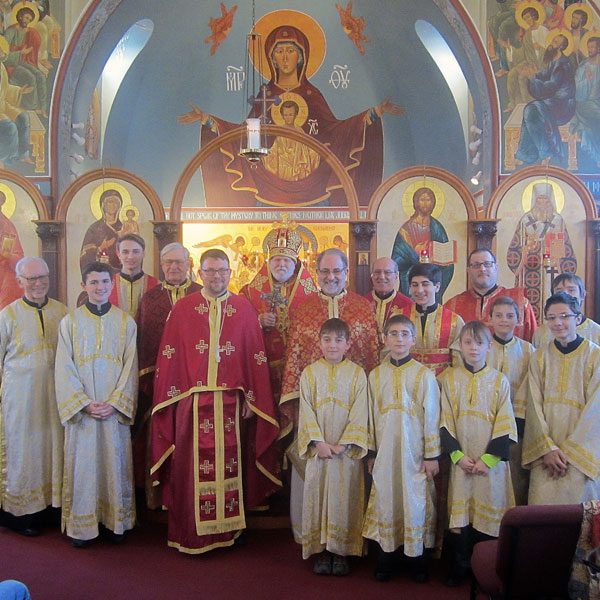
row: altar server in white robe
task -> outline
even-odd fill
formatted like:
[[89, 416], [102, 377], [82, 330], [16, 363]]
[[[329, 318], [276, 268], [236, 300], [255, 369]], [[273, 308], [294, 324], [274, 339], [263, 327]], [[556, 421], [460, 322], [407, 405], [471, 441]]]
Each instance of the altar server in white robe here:
[[0, 503], [2, 510], [15, 517], [6, 522], [23, 535], [32, 536], [39, 534], [40, 512], [50, 506], [60, 507], [63, 466], [63, 431], [56, 406], [54, 382], [54, 365], [59, 322], [68, 311], [62, 303], [47, 297], [50, 282], [48, 266], [42, 258], [24, 257], [16, 265], [17, 280], [24, 293], [23, 297], [6, 306], [0, 313], [0, 372], [2, 381], [0, 409]]
[[110, 540], [115, 543], [123, 542], [125, 532], [134, 527], [135, 511], [130, 426], [135, 415], [137, 392], [136, 324], [128, 314], [108, 302], [113, 283], [109, 265], [95, 261], [84, 269], [82, 286], [88, 295], [88, 302], [65, 317], [60, 325], [56, 362], [56, 394], [61, 421], [65, 427], [65, 451], [63, 499], [63, 527], [75, 547], [86, 547], [99, 533], [99, 525], [103, 526]]

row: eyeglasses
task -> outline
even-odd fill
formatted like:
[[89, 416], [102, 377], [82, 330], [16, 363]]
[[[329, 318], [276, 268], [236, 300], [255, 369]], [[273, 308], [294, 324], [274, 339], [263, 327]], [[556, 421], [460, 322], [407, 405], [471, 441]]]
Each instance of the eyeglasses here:
[[318, 269], [318, 272], [323, 275], [327, 275], [334, 274], [332, 275], [337, 276], [339, 275], [347, 269], [333, 268], [335, 269]]
[[554, 322], [558, 319], [563, 320], [565, 320], [571, 317], [576, 317], [579, 315], [577, 314], [573, 314], [561, 313], [563, 314], [555, 315], [547, 315], [545, 318], [546, 321], [550, 323]]
[[220, 268], [218, 269], [210, 268], [208, 269], [201, 269], [202, 272], [211, 277], [216, 275], [217, 274], [224, 276], [230, 271], [230, 268]]
[[190, 261], [180, 260], [172, 260], [168, 259], [162, 261], [162, 264], [167, 267], [174, 266], [182, 266], [190, 263], [188, 262]]
[[371, 275], [373, 276], [377, 276], [384, 275], [387, 277], [391, 276], [397, 273], [397, 271], [393, 270], [374, 270]]
[[49, 279], [49, 274], [45, 274], [47, 275], [43, 275], [31, 277], [20, 276], [20, 278], [24, 280], [29, 283], [34, 283], [40, 281], [44, 281], [48, 279]]
[[399, 338], [406, 339], [414, 337], [413, 333], [407, 331], [403, 331], [391, 330], [386, 335], [387, 337], [396, 338], [401, 337]]
[[482, 267], [482, 266], [488, 269], [492, 268], [496, 263], [495, 261], [485, 261], [481, 262], [475, 262], [470, 264], [469, 267], [473, 269], [478, 269]]

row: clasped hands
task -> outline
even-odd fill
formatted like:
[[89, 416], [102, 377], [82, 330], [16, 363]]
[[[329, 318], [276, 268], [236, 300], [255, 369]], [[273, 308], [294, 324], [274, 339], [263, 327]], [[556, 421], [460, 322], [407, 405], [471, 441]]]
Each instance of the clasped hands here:
[[489, 473], [490, 469], [483, 461], [480, 457], [476, 462], [471, 457], [464, 455], [456, 464], [466, 473], [477, 475], [485, 475]]
[[566, 475], [568, 468], [568, 460], [565, 454], [559, 449], [548, 452], [548, 453], [543, 456], [543, 467], [548, 470], [552, 479], [557, 479]]
[[335, 456], [343, 453], [346, 449], [346, 445], [340, 445], [330, 444], [324, 441], [314, 442], [317, 450], [318, 458], [331, 459]]
[[84, 411], [88, 414], [94, 419], [103, 420], [114, 414], [116, 410], [110, 403], [104, 402], [93, 401], [84, 408]]

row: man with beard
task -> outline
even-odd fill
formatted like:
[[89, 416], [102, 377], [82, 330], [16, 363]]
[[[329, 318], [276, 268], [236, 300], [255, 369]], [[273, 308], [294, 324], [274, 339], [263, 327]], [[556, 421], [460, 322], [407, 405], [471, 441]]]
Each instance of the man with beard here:
[[290, 516], [294, 537], [298, 543], [302, 543], [301, 531], [303, 484], [305, 461], [300, 459], [297, 446], [298, 402], [300, 394], [300, 379], [303, 369], [321, 357], [319, 342], [319, 331], [324, 322], [331, 318], [339, 318], [346, 322], [350, 329], [350, 347], [345, 357], [361, 366], [368, 373], [377, 365], [380, 345], [377, 332], [377, 324], [371, 305], [366, 299], [351, 291], [345, 290], [348, 273], [348, 260], [346, 254], [337, 248], [329, 248], [317, 256], [317, 279], [320, 290], [300, 304], [294, 314], [290, 325], [286, 350], [280, 402], [280, 438], [294, 431], [293, 440], [286, 453], [291, 462], [291, 485]]
[[588, 59], [577, 68], [575, 75], [576, 95], [576, 106], [575, 115], [569, 125], [571, 135], [580, 137], [582, 149], [589, 154], [596, 164], [600, 167], [600, 37], [591, 37], [587, 43]]
[[281, 389], [281, 380], [285, 350], [290, 322], [293, 313], [301, 302], [317, 291], [316, 285], [298, 257], [302, 242], [301, 236], [295, 231], [287, 226], [271, 230], [265, 240], [269, 255], [268, 264], [264, 264], [252, 281], [240, 290], [240, 295], [245, 296], [257, 311], [260, 325], [263, 331], [274, 399], [278, 405]]
[[588, 14], [583, 10], [574, 9], [571, 16], [570, 30], [573, 37], [574, 44], [574, 48], [569, 58], [573, 71], [585, 60], [585, 56], [580, 48], [583, 38], [588, 31], [589, 30], [585, 27], [588, 21]]
[[228, 256], [222, 250], [210, 249], [201, 255], [199, 271], [204, 285], [203, 289], [182, 299], [173, 307], [162, 336], [157, 362], [152, 418], [152, 477], [163, 485], [163, 502], [168, 510], [168, 544], [184, 553], [199, 554], [220, 547], [232, 546], [246, 525], [245, 510], [261, 506], [271, 493], [280, 488], [277, 440], [279, 428], [270, 387], [264, 344], [254, 309], [246, 299], [227, 290], [231, 272]]
[[515, 285], [524, 287], [538, 319], [541, 315], [540, 297], [545, 275], [545, 268], [543, 262], [543, 254], [549, 254], [552, 242], [558, 236], [562, 237], [564, 245], [564, 251], [558, 265], [560, 273], [568, 272], [575, 273], [577, 268], [577, 262], [565, 222], [561, 216], [556, 210], [553, 184], [544, 182], [538, 182], [532, 187], [531, 209], [522, 216], [518, 223], [507, 253], [507, 264], [515, 276]]
[[543, 60], [546, 67], [536, 73], [531, 72], [528, 86], [529, 92], [536, 100], [527, 104], [524, 110], [519, 145], [516, 155], [517, 164], [533, 164], [541, 161], [542, 165], [547, 166], [552, 158], [564, 159], [564, 152], [558, 127], [570, 121], [575, 112], [575, 79], [568, 59], [564, 52], [569, 45], [570, 32], [561, 30], [547, 46]]

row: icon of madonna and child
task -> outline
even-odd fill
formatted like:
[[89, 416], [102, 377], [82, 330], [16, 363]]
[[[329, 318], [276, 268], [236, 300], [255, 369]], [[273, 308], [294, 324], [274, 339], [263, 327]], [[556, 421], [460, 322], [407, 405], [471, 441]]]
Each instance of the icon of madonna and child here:
[[[366, 204], [383, 179], [383, 137], [382, 118], [384, 114], [401, 115], [405, 109], [392, 103], [388, 96], [378, 105], [346, 119], [337, 119], [319, 89], [309, 82], [309, 78], [319, 69], [325, 54], [325, 37], [320, 27], [311, 17], [297, 11], [286, 10], [270, 13], [258, 21], [254, 31], [261, 33], [269, 72], [261, 75], [270, 78], [266, 86], [268, 105], [270, 121], [278, 125], [300, 129], [328, 147], [339, 159], [352, 179], [361, 203]], [[206, 206], [346, 206], [347, 202], [338, 178], [327, 163], [312, 150], [291, 139], [269, 136], [268, 142], [271, 152], [256, 168], [251, 168], [246, 160], [238, 156], [239, 142], [224, 145], [201, 164]], [[187, 124], [201, 121], [200, 143], [203, 148], [218, 136], [240, 126], [203, 111], [191, 103], [192, 110], [179, 116], [178, 123]], [[248, 117], [261, 116], [262, 106], [257, 102]], [[257, 65], [258, 57], [251, 57]], [[292, 20], [297, 26], [289, 25]]]

